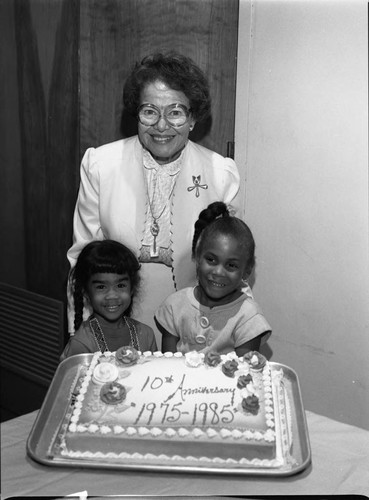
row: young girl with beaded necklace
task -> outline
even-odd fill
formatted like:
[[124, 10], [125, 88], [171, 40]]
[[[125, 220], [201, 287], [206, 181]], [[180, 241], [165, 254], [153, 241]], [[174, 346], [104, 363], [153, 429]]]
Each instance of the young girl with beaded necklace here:
[[201, 212], [195, 226], [192, 249], [192, 256], [195, 261], [198, 280], [197, 286], [183, 289], [169, 296], [155, 313], [155, 321], [162, 334], [162, 350], [185, 353], [194, 350], [204, 353], [216, 352], [222, 355], [234, 350], [239, 357], [249, 351], [258, 350], [271, 334], [271, 328], [257, 303], [244, 291], [254, 266], [254, 254], [255, 244], [251, 231], [241, 219], [232, 216], [223, 202], [214, 202]]
[[[134, 254], [127, 247], [116, 241], [108, 240], [90, 242], [82, 249], [72, 273], [72, 283], [75, 308], [75, 335], [71, 337], [61, 356], [61, 360], [76, 354], [110, 351], [114, 352], [120, 347], [129, 345], [142, 352], [147, 351], [157, 351], [157, 346], [153, 330], [148, 326], [130, 317], [133, 297], [137, 292], [140, 280], [139, 275], [140, 264]], [[83, 322], [83, 308], [86, 300], [90, 303], [93, 313], [87, 320]]]

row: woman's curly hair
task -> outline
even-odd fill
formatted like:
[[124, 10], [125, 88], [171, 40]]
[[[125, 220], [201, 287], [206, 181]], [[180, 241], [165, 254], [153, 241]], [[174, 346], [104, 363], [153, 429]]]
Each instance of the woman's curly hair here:
[[195, 261], [199, 256], [207, 239], [219, 234], [231, 236], [238, 240], [245, 250], [246, 267], [245, 268], [247, 275], [250, 275], [255, 265], [255, 242], [251, 231], [245, 222], [238, 218], [231, 215], [225, 203], [223, 202], [214, 202], [201, 212], [198, 219], [195, 223], [194, 228], [194, 235], [192, 245], [192, 257]]
[[137, 111], [140, 104], [141, 93], [144, 87], [148, 84], [159, 80], [163, 82], [169, 87], [174, 90], [183, 92], [189, 100], [191, 112], [194, 119], [199, 122], [206, 120], [211, 112], [211, 101], [208, 81], [205, 75], [199, 67], [195, 64], [193, 60], [174, 51], [164, 53], [155, 53], [147, 56], [135, 65], [124, 86], [123, 95], [123, 100], [125, 108], [132, 116], [137, 116]]
[[[83, 320], [84, 294], [86, 293], [88, 282], [92, 275], [99, 273], [106, 273], [127, 274], [129, 278], [133, 297], [137, 292], [139, 287], [140, 281], [139, 271], [141, 266], [133, 252], [119, 242], [112, 240], [101, 240], [97, 241], [92, 241], [83, 248], [78, 257], [76, 264], [71, 273], [71, 281], [74, 301], [75, 315], [74, 324], [76, 332]], [[127, 316], [131, 315], [132, 306], [132, 302], [124, 314]]]

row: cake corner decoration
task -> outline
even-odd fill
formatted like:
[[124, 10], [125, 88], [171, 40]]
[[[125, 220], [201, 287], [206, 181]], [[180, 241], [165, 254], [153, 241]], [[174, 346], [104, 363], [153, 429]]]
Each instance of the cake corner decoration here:
[[118, 376], [118, 368], [110, 362], [104, 360], [104, 361], [95, 366], [93, 373], [93, 380], [97, 383], [105, 383], [112, 382], [116, 380]]
[[232, 360], [226, 360], [222, 365], [222, 370], [225, 375], [229, 377], [233, 377], [235, 376], [235, 372], [237, 371], [239, 366], [238, 362], [234, 359], [230, 359]]
[[250, 395], [247, 395], [242, 401], [242, 408], [247, 412], [249, 412], [254, 415], [257, 415], [258, 412], [260, 407], [259, 400], [259, 398], [254, 394]]
[[259, 370], [259, 371], [263, 369], [267, 361], [266, 357], [261, 354], [260, 352], [256, 351], [251, 351], [245, 354], [244, 353], [243, 359], [250, 365], [250, 369], [253, 370]]
[[113, 381], [114, 382], [109, 382], [104, 384], [101, 388], [100, 393], [100, 397], [103, 402], [109, 405], [115, 405], [120, 403], [124, 401], [126, 397], [127, 392], [124, 386], [117, 382]]
[[187, 366], [192, 367], [199, 367], [199, 366], [204, 364], [204, 359], [205, 355], [203, 353], [196, 351], [191, 351], [185, 354], [185, 361]]
[[208, 351], [205, 355], [204, 361], [206, 365], [211, 366], [209, 367], [214, 367], [220, 364], [221, 360], [221, 357], [219, 353], [211, 351]]
[[136, 364], [139, 359], [140, 356], [138, 351], [133, 347], [129, 346], [124, 346], [122, 347], [121, 347], [116, 351], [115, 356], [118, 362], [126, 366], [130, 366]]
[[246, 388], [248, 384], [252, 383], [253, 380], [251, 374], [249, 373], [245, 375], [245, 374], [240, 375], [237, 381], [237, 387], [240, 389]]
[[85, 460], [107, 464], [173, 464], [199, 467], [258, 468], [262, 462], [264, 467], [271, 469], [281, 467], [285, 454], [285, 437], [288, 431], [292, 443], [293, 437], [290, 424], [291, 417], [286, 408], [286, 395], [283, 391], [283, 375], [279, 372], [274, 374], [268, 361], [253, 353], [248, 357], [238, 357], [234, 352], [224, 355], [194, 352], [169, 356], [159, 352], [141, 354], [133, 348], [126, 346], [109, 355], [95, 352], [87, 367], [83, 367], [73, 390], [77, 397], [70, 402], [54, 442], [50, 443], [50, 456]]

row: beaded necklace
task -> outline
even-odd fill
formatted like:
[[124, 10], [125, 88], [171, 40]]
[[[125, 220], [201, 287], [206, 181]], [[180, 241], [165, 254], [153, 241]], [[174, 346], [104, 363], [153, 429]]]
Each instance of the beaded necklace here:
[[[96, 342], [101, 352], [109, 351], [109, 349], [104, 335], [99, 322], [96, 317], [92, 316], [89, 321], [90, 327], [93, 334]], [[136, 327], [133, 321], [125, 316], [122, 316], [129, 331], [131, 342], [130, 341], [131, 346], [135, 348], [136, 350], [140, 350], [140, 347]]]

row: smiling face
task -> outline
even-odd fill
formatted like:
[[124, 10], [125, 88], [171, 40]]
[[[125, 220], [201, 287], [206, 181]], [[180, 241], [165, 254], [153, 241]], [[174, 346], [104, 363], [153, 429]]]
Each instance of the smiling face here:
[[87, 286], [86, 293], [93, 309], [96, 314], [110, 323], [114, 323], [118, 322], [131, 303], [132, 297], [132, 293], [130, 280], [127, 274], [103, 273], [95, 273], [89, 280]]
[[242, 293], [241, 289], [243, 285], [242, 279], [247, 278], [246, 269], [245, 249], [234, 236], [219, 234], [215, 234], [208, 237], [204, 243], [201, 251], [197, 258], [197, 271], [199, 283], [197, 297], [201, 304], [209, 307], [226, 304], [234, 300]]
[[[157, 125], [147, 126], [138, 122], [138, 135], [143, 146], [149, 150], [158, 163], [163, 164], [173, 161], [179, 156], [181, 151], [186, 144], [191, 127], [193, 127], [195, 120], [190, 116], [188, 122], [179, 127], [173, 127], [166, 122], [165, 118], [162, 115]], [[142, 91], [141, 95], [140, 104], [153, 104], [162, 111], [167, 106], [176, 103], [183, 104], [188, 110], [190, 106], [189, 100], [183, 92], [174, 90], [161, 81], [156, 81], [146, 85]]]

